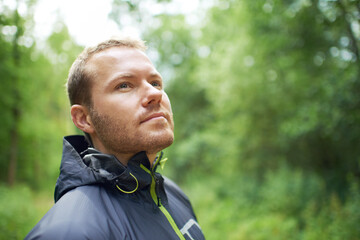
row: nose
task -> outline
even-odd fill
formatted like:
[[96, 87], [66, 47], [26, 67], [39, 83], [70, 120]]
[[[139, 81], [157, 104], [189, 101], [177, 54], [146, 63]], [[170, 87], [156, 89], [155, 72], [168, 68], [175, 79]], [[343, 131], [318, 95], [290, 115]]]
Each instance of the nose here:
[[160, 104], [162, 100], [163, 91], [155, 87], [151, 84], [147, 82], [144, 85], [144, 96], [142, 101], [142, 105], [145, 107], [149, 106], [150, 105]]

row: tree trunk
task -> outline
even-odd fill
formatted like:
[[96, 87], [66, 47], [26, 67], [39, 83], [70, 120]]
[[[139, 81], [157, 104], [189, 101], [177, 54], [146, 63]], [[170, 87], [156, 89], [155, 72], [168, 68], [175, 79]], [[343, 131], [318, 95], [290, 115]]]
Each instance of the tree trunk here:
[[19, 115], [17, 112], [17, 109], [13, 108], [14, 122], [13, 126], [11, 130], [11, 134], [10, 151], [10, 155], [8, 173], [8, 182], [9, 186], [13, 186], [15, 184], [16, 178], [17, 161], [18, 155], [17, 156], [18, 150], [18, 135], [19, 137], [18, 130], [18, 126], [17, 128]]
[[19, 78], [17, 74], [17, 70], [19, 69], [20, 65], [20, 53], [18, 44], [18, 40], [21, 35], [19, 24], [19, 16], [17, 8], [14, 13], [14, 24], [17, 28], [17, 31], [14, 36], [13, 41], [13, 51], [12, 55], [13, 61], [16, 71], [14, 74], [13, 83], [13, 90], [12, 90], [14, 101], [12, 108], [12, 116], [13, 122], [12, 127], [10, 131], [10, 154], [8, 170], [8, 182], [9, 186], [13, 186], [16, 181], [16, 176], [18, 157], [18, 146], [19, 132], [20, 110], [20, 98], [18, 86]]

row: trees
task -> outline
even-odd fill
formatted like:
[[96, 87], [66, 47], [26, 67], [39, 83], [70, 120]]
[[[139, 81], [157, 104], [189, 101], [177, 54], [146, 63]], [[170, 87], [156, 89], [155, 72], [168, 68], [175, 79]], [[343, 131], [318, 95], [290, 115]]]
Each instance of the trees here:
[[[69, 122], [67, 103], [64, 85], [69, 67], [76, 54], [80, 52], [79, 48], [70, 37], [65, 26], [61, 22], [57, 23], [56, 31], [50, 36], [47, 43], [36, 40], [32, 33], [33, 24], [32, 15], [34, 1], [20, 1], [13, 9], [6, 5], [2, 5], [1, 19], [1, 30], [0, 38], [1, 44], [0, 73], [2, 78], [0, 106], [2, 110], [0, 129], [0, 150], [1, 182], [7, 182], [11, 187], [16, 181], [26, 182], [35, 187], [42, 187], [46, 178], [52, 179], [52, 184], [56, 181], [58, 165], [61, 153], [61, 137], [72, 128]], [[20, 5], [22, 10], [21, 15], [18, 9]], [[54, 135], [58, 140], [54, 142]]]
[[[238, 141], [240, 170], [248, 166], [259, 170], [272, 169], [284, 162], [303, 169], [317, 172], [325, 178], [329, 188], [338, 192], [343, 189], [348, 173], [359, 176], [358, 150], [355, 143], [359, 141], [360, 132], [355, 122], [359, 113], [358, 103], [359, 61], [357, 54], [360, 37], [355, 37], [356, 28], [354, 26], [358, 12], [355, 1], [341, 2], [302, 1], [292, 2], [277, 1], [255, 2], [246, 1], [241, 3], [231, 2], [226, 10], [213, 9], [211, 17], [214, 21], [205, 28], [207, 39], [221, 39], [220, 43], [207, 41], [213, 51], [209, 57], [215, 61], [204, 62], [203, 72], [210, 71], [206, 78], [213, 85], [212, 96], [227, 84], [226, 94], [217, 96], [213, 102], [228, 127], [228, 131]], [[219, 69], [211, 68], [222, 54], [226, 52], [226, 60], [219, 62]], [[226, 76], [224, 81], [219, 80], [219, 76]]]
[[22, 112], [21, 111], [22, 96], [20, 92], [20, 86], [22, 85], [21, 72], [17, 70], [22, 67], [23, 59], [23, 55], [28, 54], [32, 45], [33, 41], [25, 30], [25, 19], [31, 15], [31, 11], [32, 3], [30, 2], [27, 9], [27, 12], [23, 13], [24, 16], [20, 16], [18, 9], [20, 1], [16, 1], [16, 5], [14, 10], [10, 9], [7, 5], [2, 6], [2, 10], [0, 23], [2, 28], [2, 33], [0, 37], [2, 57], [1, 60], [2, 70], [1, 68], [3, 83], [3, 91], [1, 105], [2, 103], [3, 115], [3, 121], [1, 134], [2, 150], [5, 154], [1, 154], [2, 158], [1, 161], [6, 167], [1, 169], [6, 169], [7, 174], [2, 174], [2, 176], [7, 176], [7, 181], [9, 185], [14, 185], [16, 178], [16, 171], [18, 163], [19, 126]]

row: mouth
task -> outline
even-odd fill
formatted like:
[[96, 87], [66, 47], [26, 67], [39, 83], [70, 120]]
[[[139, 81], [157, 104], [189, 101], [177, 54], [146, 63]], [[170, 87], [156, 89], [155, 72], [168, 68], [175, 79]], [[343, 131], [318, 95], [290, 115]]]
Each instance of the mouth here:
[[163, 119], [162, 118], [167, 120], [166, 115], [164, 113], [160, 112], [161, 113], [156, 113], [152, 114], [144, 119], [145, 120], [143, 120], [139, 123], [143, 123], [151, 120], [159, 119]]

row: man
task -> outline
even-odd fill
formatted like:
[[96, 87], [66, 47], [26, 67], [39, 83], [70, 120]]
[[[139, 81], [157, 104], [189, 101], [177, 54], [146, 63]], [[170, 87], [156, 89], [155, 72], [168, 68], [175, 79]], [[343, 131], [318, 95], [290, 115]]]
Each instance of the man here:
[[70, 71], [67, 83], [68, 94], [71, 105], [71, 115], [75, 126], [84, 132], [85, 136], [70, 136], [64, 138], [63, 154], [59, 177], [55, 189], [55, 204], [27, 236], [26, 239], [151, 239], [157, 240], [180, 239], [204, 239], [188, 198], [174, 183], [160, 175], [156, 170], [163, 160], [161, 150], [173, 144], [173, 120], [170, 102], [163, 88], [163, 80], [145, 53], [145, 46], [142, 41], [131, 39], [112, 39], [101, 43], [94, 47], [85, 49], [75, 61]]

